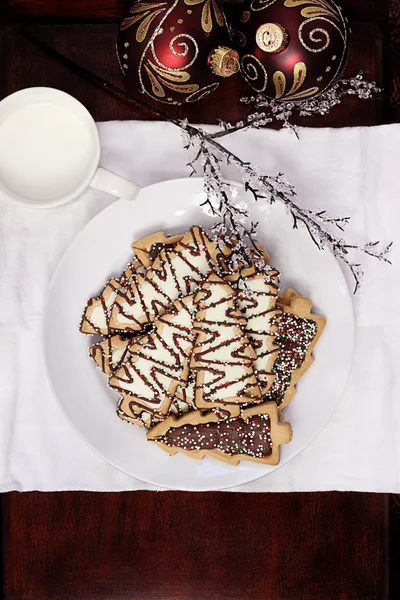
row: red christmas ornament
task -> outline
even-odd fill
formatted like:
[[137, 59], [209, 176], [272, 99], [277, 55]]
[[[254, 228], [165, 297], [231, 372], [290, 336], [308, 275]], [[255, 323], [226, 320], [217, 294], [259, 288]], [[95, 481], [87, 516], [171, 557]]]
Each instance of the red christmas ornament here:
[[170, 104], [178, 104], [200, 100], [216, 89], [223, 78], [231, 75], [239, 70], [238, 52], [229, 47], [229, 36], [223, 13], [216, 0], [179, 0], [149, 1], [139, 0], [133, 4], [129, 16], [121, 24], [118, 41], [118, 54], [122, 70], [129, 80], [130, 86], [158, 101]]
[[230, 32], [240, 55], [241, 72], [247, 81], [255, 91], [264, 93], [268, 97], [282, 101], [297, 101], [314, 97], [328, 89], [342, 72], [347, 54], [349, 34], [348, 26], [340, 8], [331, 0], [251, 0], [240, 6], [225, 5], [225, 11], [230, 23]]

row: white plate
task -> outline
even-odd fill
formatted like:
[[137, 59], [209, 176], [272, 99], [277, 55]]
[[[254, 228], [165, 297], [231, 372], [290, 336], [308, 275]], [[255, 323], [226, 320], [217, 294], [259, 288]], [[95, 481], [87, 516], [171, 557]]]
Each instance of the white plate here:
[[[140, 480], [168, 488], [187, 490], [215, 490], [240, 485], [266, 475], [278, 467], [242, 462], [237, 468], [209, 458], [199, 461], [180, 455], [172, 457], [146, 440], [144, 431], [120, 420], [115, 414], [117, 396], [107, 385], [107, 380], [89, 357], [87, 351], [93, 338], [80, 334], [78, 327], [84, 307], [89, 297], [98, 294], [107, 278], [120, 273], [131, 258], [130, 243], [159, 229], [171, 234], [185, 232], [191, 225], [198, 224], [209, 227], [213, 220], [198, 207], [204, 199], [201, 179], [181, 179], [156, 184], [142, 189], [135, 202], [117, 201], [94, 218], [77, 237], [64, 256], [52, 280], [44, 319], [43, 342], [48, 374], [55, 394], [68, 420], [90, 447], [112, 465]], [[269, 249], [271, 263], [282, 272], [282, 289], [290, 286], [313, 300], [315, 311], [327, 318], [327, 326], [315, 350], [316, 361], [299, 383], [297, 395], [284, 412], [285, 419], [292, 423], [294, 433], [292, 443], [282, 447], [280, 468], [305, 448], [326, 424], [341, 397], [350, 371], [354, 341], [354, 318], [351, 298], [339, 265], [329, 252], [319, 251], [305, 230], [293, 230], [291, 218], [279, 203], [269, 207], [264, 200], [251, 205], [251, 218], [260, 222], [258, 239]], [[248, 202], [248, 195], [238, 187], [240, 197]]]

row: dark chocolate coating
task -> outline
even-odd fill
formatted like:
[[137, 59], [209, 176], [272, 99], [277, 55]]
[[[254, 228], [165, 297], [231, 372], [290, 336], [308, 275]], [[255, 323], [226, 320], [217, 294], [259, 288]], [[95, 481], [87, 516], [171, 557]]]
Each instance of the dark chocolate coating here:
[[171, 427], [165, 435], [158, 437], [155, 441], [163, 443], [171, 447], [179, 447], [188, 450], [219, 450], [229, 455], [237, 455], [242, 454], [261, 458], [270, 456], [272, 452], [272, 444], [270, 436], [270, 421], [268, 415], [262, 414], [251, 416], [244, 420], [240, 417], [216, 422], [204, 423], [196, 425], [186, 425], [179, 427]]

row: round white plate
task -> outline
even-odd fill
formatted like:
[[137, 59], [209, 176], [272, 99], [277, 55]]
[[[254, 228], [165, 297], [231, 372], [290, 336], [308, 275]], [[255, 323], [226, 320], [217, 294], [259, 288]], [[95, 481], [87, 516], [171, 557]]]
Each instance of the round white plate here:
[[[237, 468], [209, 458], [199, 462], [182, 455], [171, 457], [146, 439], [144, 431], [120, 420], [116, 415], [117, 395], [107, 387], [107, 380], [87, 354], [93, 339], [80, 333], [78, 328], [83, 310], [89, 297], [98, 294], [107, 279], [120, 273], [131, 258], [130, 243], [159, 229], [172, 234], [185, 232], [191, 225], [199, 224], [207, 228], [215, 221], [198, 206], [204, 199], [201, 179], [181, 179], [156, 184], [142, 189], [135, 202], [117, 201], [92, 220], [78, 236], [64, 256], [52, 280], [44, 319], [43, 342], [48, 374], [56, 397], [70, 423], [91, 448], [115, 467], [143, 481], [165, 487], [184, 490], [215, 490], [240, 485], [263, 476], [278, 468], [242, 461]], [[327, 318], [327, 325], [315, 350], [315, 362], [298, 384], [298, 393], [284, 412], [285, 419], [291, 422], [294, 431], [292, 443], [282, 447], [280, 468], [305, 448], [326, 424], [341, 397], [350, 371], [354, 341], [354, 318], [351, 298], [339, 265], [329, 252], [318, 250], [305, 230], [293, 230], [291, 218], [280, 204], [269, 205], [263, 200], [251, 205], [251, 219], [259, 222], [258, 240], [267, 247], [272, 263], [282, 272], [281, 289], [290, 286], [300, 293], [312, 299], [315, 311]], [[247, 202], [250, 196], [238, 187], [239, 199]]]

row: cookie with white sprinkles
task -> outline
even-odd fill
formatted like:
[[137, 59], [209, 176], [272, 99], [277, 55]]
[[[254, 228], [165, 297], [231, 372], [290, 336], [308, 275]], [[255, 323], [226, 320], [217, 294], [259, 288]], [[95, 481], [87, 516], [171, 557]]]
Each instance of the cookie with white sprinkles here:
[[290, 424], [285, 422], [279, 422], [279, 412], [275, 403], [265, 403], [255, 407], [245, 409], [240, 416], [221, 420], [214, 412], [203, 413], [199, 411], [191, 412], [178, 419], [171, 417], [156, 425], [147, 434], [147, 438], [172, 455], [182, 453], [192, 458], [202, 459], [206, 456], [218, 459], [236, 466], [242, 460], [272, 465], [278, 464], [280, 459], [280, 445], [290, 443], [292, 436], [292, 430]]

